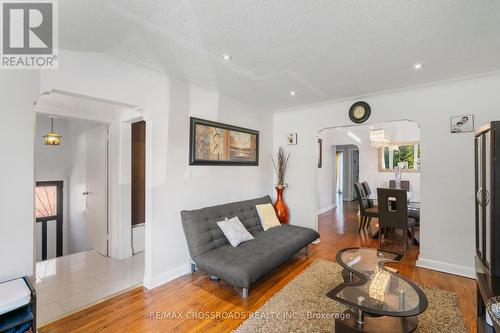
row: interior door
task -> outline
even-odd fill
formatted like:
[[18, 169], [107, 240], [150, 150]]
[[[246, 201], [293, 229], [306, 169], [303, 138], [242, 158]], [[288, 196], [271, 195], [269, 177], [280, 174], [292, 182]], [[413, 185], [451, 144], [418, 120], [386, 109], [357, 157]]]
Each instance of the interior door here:
[[86, 150], [87, 154], [86, 163], [86, 192], [83, 194], [86, 195], [86, 227], [87, 239], [94, 250], [106, 256], [108, 255], [108, 172], [108, 125], [95, 125], [88, 130], [86, 134], [87, 147]]

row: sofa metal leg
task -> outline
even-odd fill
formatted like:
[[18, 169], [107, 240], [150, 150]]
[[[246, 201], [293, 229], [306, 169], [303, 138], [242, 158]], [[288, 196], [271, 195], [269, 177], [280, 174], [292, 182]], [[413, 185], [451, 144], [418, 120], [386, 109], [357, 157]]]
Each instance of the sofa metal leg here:
[[193, 273], [197, 271], [197, 268], [195, 263], [193, 262], [191, 262], [190, 267], [190, 272]]
[[249, 288], [243, 288], [242, 291], [242, 297], [243, 299], [247, 299], [249, 295]]
[[213, 281], [217, 282], [221, 280], [219, 277], [212, 275], [208, 278], [212, 281]]
[[308, 245], [304, 247], [304, 252], [305, 256], [308, 256], [309, 254], [309, 246]]

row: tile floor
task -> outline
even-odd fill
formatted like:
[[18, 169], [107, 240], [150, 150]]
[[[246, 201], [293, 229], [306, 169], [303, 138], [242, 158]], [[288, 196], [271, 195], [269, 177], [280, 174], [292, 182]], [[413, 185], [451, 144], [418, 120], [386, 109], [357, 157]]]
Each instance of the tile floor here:
[[97, 302], [114, 294], [142, 283], [144, 271], [144, 252], [140, 253], [121, 261], [108, 257], [103, 256], [93, 250], [39, 262], [36, 265], [36, 281], [38, 325], [43, 325], [81, 308]]

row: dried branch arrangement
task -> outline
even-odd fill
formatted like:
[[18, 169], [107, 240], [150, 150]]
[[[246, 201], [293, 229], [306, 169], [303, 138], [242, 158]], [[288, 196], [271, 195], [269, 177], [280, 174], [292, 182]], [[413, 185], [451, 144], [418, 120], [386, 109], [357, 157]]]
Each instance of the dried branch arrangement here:
[[286, 187], [285, 180], [285, 176], [289, 158], [291, 153], [287, 153], [283, 147], [279, 147], [278, 151], [276, 155], [276, 160], [274, 159], [272, 155], [271, 154], [271, 158], [273, 162], [274, 168], [278, 178], [278, 182], [277, 186], [282, 188]]

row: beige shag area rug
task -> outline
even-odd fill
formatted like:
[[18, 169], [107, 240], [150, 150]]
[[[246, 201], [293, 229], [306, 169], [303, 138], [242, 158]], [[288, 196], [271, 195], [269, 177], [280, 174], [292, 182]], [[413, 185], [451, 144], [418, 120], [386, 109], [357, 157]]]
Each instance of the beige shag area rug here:
[[[332, 332], [334, 327], [335, 315], [346, 310], [345, 306], [327, 297], [326, 293], [342, 282], [341, 271], [341, 266], [334, 262], [322, 260], [317, 260], [270, 299], [237, 329], [236, 333], [253, 332]], [[420, 333], [451, 332], [458, 333], [467, 331], [462, 313], [459, 307], [457, 297], [454, 293], [431, 287], [420, 286], [428, 298], [429, 305], [426, 311], [419, 316], [419, 326], [418, 330]]]

